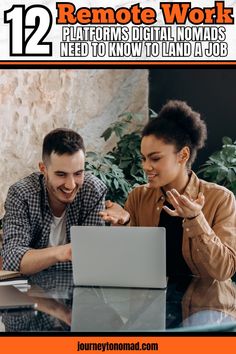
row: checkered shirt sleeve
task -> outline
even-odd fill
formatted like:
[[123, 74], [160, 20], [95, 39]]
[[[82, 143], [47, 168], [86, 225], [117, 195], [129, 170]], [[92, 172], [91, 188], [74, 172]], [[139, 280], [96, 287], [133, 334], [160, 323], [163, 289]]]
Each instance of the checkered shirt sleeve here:
[[[40, 175], [34, 173], [10, 187], [5, 204], [5, 215], [3, 221], [3, 246], [2, 250], [3, 268], [10, 270], [19, 270], [22, 257], [29, 250], [33, 248], [38, 249], [48, 247], [48, 243], [52, 218], [50, 208], [47, 208], [47, 204], [41, 197], [46, 195], [45, 188], [42, 183], [40, 185]], [[68, 206], [67, 215], [67, 239], [70, 243], [70, 227], [73, 225], [93, 225], [104, 226], [103, 220], [99, 217], [98, 213], [105, 208], [105, 196], [107, 188], [101, 181], [91, 174], [86, 173], [84, 184], [77, 194], [75, 200]], [[57, 263], [53, 268], [64, 270], [72, 270], [71, 262]]]
[[30, 250], [31, 236], [30, 224], [27, 212], [27, 206], [21, 198], [15, 189], [10, 187], [5, 205], [5, 209], [6, 211], [3, 222], [3, 246], [2, 250], [3, 264], [3, 268], [10, 270], [19, 270], [19, 266], [21, 259], [26, 251]]

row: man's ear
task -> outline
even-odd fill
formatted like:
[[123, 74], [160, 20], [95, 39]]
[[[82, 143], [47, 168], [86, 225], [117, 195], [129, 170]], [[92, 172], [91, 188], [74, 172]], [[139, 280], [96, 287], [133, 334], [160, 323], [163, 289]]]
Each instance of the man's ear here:
[[43, 162], [39, 162], [39, 171], [43, 174], [44, 174], [46, 170], [46, 166]]

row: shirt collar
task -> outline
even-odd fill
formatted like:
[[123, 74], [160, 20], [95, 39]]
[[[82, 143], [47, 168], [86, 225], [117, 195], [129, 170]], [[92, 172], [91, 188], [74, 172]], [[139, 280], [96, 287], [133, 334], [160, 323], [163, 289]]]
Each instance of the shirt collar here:
[[185, 196], [194, 200], [197, 199], [199, 191], [200, 183], [200, 181], [196, 174], [192, 171], [191, 170], [190, 179], [185, 189], [184, 194]]
[[147, 190], [154, 191], [155, 195], [155, 198], [156, 202], [163, 201], [166, 199], [166, 196], [164, 192], [161, 188], [158, 188], [150, 187], [149, 184], [146, 184], [145, 187]]

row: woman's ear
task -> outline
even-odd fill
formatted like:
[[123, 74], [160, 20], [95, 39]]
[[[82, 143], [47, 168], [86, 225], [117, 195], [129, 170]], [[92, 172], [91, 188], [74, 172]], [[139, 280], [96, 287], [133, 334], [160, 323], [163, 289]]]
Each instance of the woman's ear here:
[[180, 151], [178, 154], [179, 155], [178, 162], [181, 164], [187, 163], [190, 157], [190, 148], [188, 146], [184, 146]]

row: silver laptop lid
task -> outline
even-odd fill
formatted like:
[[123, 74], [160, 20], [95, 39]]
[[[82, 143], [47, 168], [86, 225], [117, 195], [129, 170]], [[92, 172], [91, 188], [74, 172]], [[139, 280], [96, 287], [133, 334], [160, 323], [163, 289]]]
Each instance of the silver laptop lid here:
[[74, 284], [81, 286], [97, 286], [120, 287], [155, 288], [166, 288], [166, 253], [165, 228], [151, 227], [110, 227], [88, 226], [73, 226], [71, 230], [72, 254], [73, 274]]

